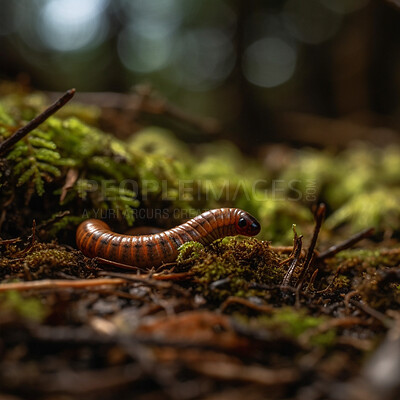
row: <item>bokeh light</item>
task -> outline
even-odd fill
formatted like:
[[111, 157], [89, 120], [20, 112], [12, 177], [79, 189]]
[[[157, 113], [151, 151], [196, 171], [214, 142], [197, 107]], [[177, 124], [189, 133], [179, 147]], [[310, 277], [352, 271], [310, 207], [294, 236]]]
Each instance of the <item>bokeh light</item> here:
[[61, 51], [74, 51], [89, 46], [94, 46], [102, 40], [106, 34], [108, 29], [108, 25], [102, 14], [109, 1], [107, 0], [49, 0], [44, 6], [37, 22], [37, 29], [41, 40], [44, 45], [50, 49]]
[[294, 74], [296, 67], [296, 49], [286, 41], [278, 37], [264, 37], [251, 44], [245, 51], [243, 65], [243, 71], [246, 78], [252, 83], [258, 86], [269, 88], [278, 86], [289, 80]]
[[135, 33], [143, 37], [150, 39], [159, 39], [163, 37], [168, 36], [178, 29], [182, 21], [183, 16], [183, 12], [178, 0], [154, 0], [150, 1], [146, 0], [126, 0], [121, 3], [119, 11], [121, 13], [128, 17], [131, 34]]
[[235, 64], [235, 52], [229, 35], [224, 29], [206, 28], [193, 29], [189, 31], [177, 38], [175, 58], [175, 72], [173, 76], [177, 82], [192, 90], [208, 90], [217, 86], [229, 76]]
[[120, 33], [118, 40], [118, 53], [121, 60], [125, 67], [132, 71], [139, 73], [150, 73], [161, 69], [165, 67], [170, 59], [172, 39], [170, 36], [157, 36], [149, 37], [140, 35], [133, 26], [129, 26]]

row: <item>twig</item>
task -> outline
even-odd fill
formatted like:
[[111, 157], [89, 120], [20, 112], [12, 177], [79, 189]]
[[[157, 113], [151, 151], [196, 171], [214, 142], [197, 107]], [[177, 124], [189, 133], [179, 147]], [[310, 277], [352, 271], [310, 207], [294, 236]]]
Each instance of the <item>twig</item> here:
[[[125, 279], [125, 280], [133, 282], [140, 283], [144, 285], [158, 289], [172, 289], [181, 294], [187, 297], [190, 295], [188, 291], [179, 286], [173, 284], [173, 282], [163, 282], [168, 280], [169, 274], [163, 275], [165, 274], [132, 274], [111, 272], [105, 271], [98, 272], [100, 277], [105, 275], [117, 278]], [[176, 275], [175, 273], [170, 275]]]
[[287, 263], [293, 260], [293, 255], [292, 255], [287, 258], [278, 263], [279, 266], [281, 267]]
[[17, 237], [17, 238], [10, 239], [0, 240], [0, 245], [5, 245], [14, 244], [23, 240], [22, 239], [21, 237]]
[[353, 299], [349, 299], [349, 302], [374, 318], [382, 323], [385, 327], [390, 328], [394, 327], [393, 326], [393, 321], [385, 315], [382, 313], [374, 309], [368, 305], [361, 301], [357, 301]]
[[70, 214], [70, 211], [68, 210], [57, 213], [55, 216], [48, 220], [43, 222], [36, 228], [38, 232], [39, 231], [45, 229], [54, 224], [62, 219], [66, 216]]
[[220, 311], [223, 312], [226, 310], [229, 305], [234, 304], [239, 304], [254, 310], [270, 314], [271, 313], [275, 310], [272, 306], [264, 304], [256, 304], [247, 299], [239, 297], [231, 296], [224, 301], [220, 307]]
[[271, 246], [271, 250], [278, 253], [292, 253], [293, 249], [293, 246]]
[[17, 253], [14, 254], [12, 258], [16, 258], [16, 259], [20, 258], [23, 254], [28, 253], [34, 246], [36, 242], [36, 223], [35, 218], [32, 223], [32, 231], [31, 235], [28, 236], [28, 240], [30, 240], [30, 242], [25, 249], [22, 250]]
[[314, 251], [322, 224], [323, 220], [325, 216], [326, 208], [325, 204], [321, 203], [318, 207], [315, 214], [315, 218], [316, 224], [314, 230], [313, 236], [309, 247], [307, 253], [306, 259], [305, 261], [298, 280], [298, 287], [301, 287], [303, 281], [307, 274], [309, 268], [314, 257]]
[[296, 240], [293, 252], [293, 259], [282, 281], [282, 286], [289, 286], [292, 277], [299, 260], [301, 254], [302, 246], [302, 236], [300, 236], [296, 238]]
[[[317, 294], [321, 294], [327, 292], [334, 284], [337, 278], [342, 271], [341, 267], [338, 267], [337, 271], [335, 273], [334, 277], [333, 277], [331, 282], [323, 289], [315, 292]], [[318, 271], [318, 270], [319, 269], [315, 270]]]
[[300, 379], [300, 375], [298, 371], [293, 368], [270, 369], [263, 367], [250, 365], [250, 366], [239, 364], [230, 363], [225, 361], [201, 361], [203, 362], [194, 363], [189, 367], [197, 372], [216, 379], [235, 381], [250, 383], [255, 383], [264, 386], [277, 386], [286, 385], [295, 382]]
[[374, 228], [368, 228], [354, 235], [348, 239], [342, 242], [337, 245], [332, 246], [328, 249], [317, 256], [318, 260], [323, 260], [332, 257], [341, 251], [342, 251], [351, 247], [362, 239], [370, 237], [374, 234]]
[[12, 136], [0, 143], [0, 155], [2, 155], [6, 152], [15, 144], [24, 137], [30, 132], [36, 128], [66, 104], [70, 100], [71, 100], [75, 93], [75, 89], [70, 89], [60, 98], [54, 103], [50, 106], [44, 111], [29, 122], [24, 126], [14, 132]]
[[0, 292], [12, 290], [20, 291], [33, 290], [45, 290], [49, 289], [70, 288], [84, 288], [100, 286], [107, 285], [119, 285], [128, 283], [126, 279], [118, 278], [99, 278], [95, 279], [66, 280], [56, 280], [49, 279], [33, 281], [22, 282], [2, 283], [0, 285]]
[[161, 274], [153, 275], [154, 278], [160, 281], [182, 281], [190, 279], [194, 274], [193, 272], [189, 271], [185, 272], [173, 273], [164, 274]]
[[292, 251], [289, 255], [289, 257], [295, 256], [294, 255], [296, 247], [295, 245], [297, 241], [298, 237], [298, 235], [296, 229], [296, 225], [294, 224], [292, 224], [292, 228], [294, 236], [293, 239], [293, 247]]
[[319, 272], [318, 268], [316, 269], [315, 269], [310, 279], [307, 287], [305, 291], [305, 292], [309, 292], [307, 291], [311, 290], [311, 287], [313, 287], [313, 285], [317, 276], [318, 272]]
[[217, 121], [211, 118], [202, 118], [189, 114], [185, 112], [181, 109], [171, 104], [164, 103], [163, 107], [161, 111], [167, 116], [176, 119], [180, 120], [196, 128], [205, 133], [210, 134], [214, 134], [218, 133], [221, 129]]
[[[127, 94], [111, 92], [80, 92], [77, 100], [81, 102], [106, 108], [121, 110], [131, 115], [133, 120], [139, 113], [146, 113], [152, 115], [163, 115], [167, 117], [183, 123], [201, 131], [206, 134], [215, 135], [221, 131], [221, 125], [213, 118], [205, 118], [193, 115], [188, 113], [156, 94], [147, 85], [136, 87], [136, 92], [132, 94]], [[58, 93], [50, 92], [48, 94], [52, 96]]]
[[204, 118], [189, 114], [180, 108], [170, 103], [164, 98], [157, 94], [150, 85], [137, 85], [135, 89], [137, 97], [136, 102], [136, 112], [138, 113], [142, 112], [157, 115], [164, 115], [192, 126], [207, 134], [215, 134], [220, 130], [220, 126], [216, 120], [211, 118]]
[[344, 303], [346, 311], [349, 312], [350, 304], [350, 302], [349, 302], [351, 298], [357, 295], [358, 297], [360, 294], [358, 290], [353, 290], [344, 295]]
[[126, 269], [126, 270], [137, 271], [141, 271], [145, 270], [145, 268], [133, 266], [118, 262], [109, 260], [100, 257], [96, 257], [92, 259], [99, 264], [109, 265], [115, 268]]

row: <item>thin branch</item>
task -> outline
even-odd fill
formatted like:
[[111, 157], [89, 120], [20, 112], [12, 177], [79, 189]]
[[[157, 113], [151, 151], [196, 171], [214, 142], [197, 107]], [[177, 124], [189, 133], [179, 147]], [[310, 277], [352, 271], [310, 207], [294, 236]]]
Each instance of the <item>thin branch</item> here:
[[[169, 102], [161, 96], [156, 93], [147, 85], [141, 85], [136, 87], [135, 93], [127, 94], [111, 92], [80, 92], [77, 99], [79, 101], [86, 104], [96, 105], [100, 107], [121, 110], [126, 114], [127, 113], [135, 120], [141, 113], [152, 115], [162, 115], [173, 120], [178, 121], [200, 131], [205, 134], [216, 135], [220, 133], [222, 129], [220, 125], [216, 119], [197, 116], [190, 113]], [[48, 92], [50, 96], [58, 95], [58, 93]]]
[[224, 361], [217, 361], [201, 361], [190, 365], [191, 369], [206, 376], [216, 379], [237, 382], [253, 383], [264, 386], [282, 386], [294, 383], [300, 379], [300, 374], [296, 369], [292, 368], [271, 369], [254, 365], [235, 364]]
[[357, 307], [374, 318], [379, 321], [387, 328], [391, 328], [394, 326], [394, 322], [388, 317], [384, 314], [374, 309], [367, 304], [362, 301], [358, 301], [353, 299], [349, 299], [349, 303]]
[[106, 259], [99, 257], [94, 257], [93, 260], [100, 264], [109, 265], [116, 268], [124, 269], [133, 271], [137, 271], [137, 272], [146, 270], [146, 268], [133, 266], [122, 263], [117, 262]]
[[33, 248], [36, 243], [36, 232], [37, 228], [36, 227], [36, 223], [35, 219], [33, 219], [32, 224], [32, 231], [31, 235], [28, 236], [28, 240], [30, 240], [30, 242], [27, 246], [27, 247], [20, 251], [14, 254], [12, 258], [15, 259], [21, 259], [21, 257], [22, 255], [27, 253]]
[[75, 93], [75, 89], [70, 89], [60, 98], [43, 112], [15, 132], [14, 132], [12, 136], [0, 143], [0, 155], [2, 155], [6, 152], [15, 144], [29, 133], [40, 125], [52, 115], [65, 105], [69, 101], [71, 100]]
[[70, 211], [69, 210], [65, 210], [65, 211], [60, 212], [55, 215], [50, 219], [41, 223], [36, 229], [37, 231], [41, 231], [42, 230], [47, 229], [51, 226], [63, 219], [65, 216], [70, 215]]
[[298, 236], [300, 237], [296, 237], [296, 241], [294, 246], [293, 255], [293, 260], [290, 265], [282, 281], [282, 286], [289, 286], [292, 277], [301, 255], [302, 245], [302, 236]]
[[309, 247], [307, 253], [306, 259], [298, 280], [298, 286], [301, 286], [310, 266], [312, 261], [314, 258], [314, 251], [322, 224], [325, 216], [326, 207], [324, 203], [319, 204], [315, 214], [315, 220], [316, 224], [314, 230], [313, 236]]
[[128, 283], [126, 279], [116, 278], [102, 278], [100, 279], [91, 279], [69, 280], [46, 279], [42, 280], [21, 282], [3, 283], [0, 284], [0, 292], [11, 290], [21, 291], [32, 290], [44, 290], [51, 289], [68, 288], [72, 288], [76, 289], [93, 287], [107, 285], [119, 285]]
[[271, 246], [270, 249], [277, 253], [292, 253], [293, 251], [293, 246]]
[[[189, 292], [180, 286], [176, 285], [172, 282], [176, 275], [182, 275], [180, 274], [151, 274], [153, 273], [145, 274], [134, 274], [122, 273], [106, 271], [100, 271], [98, 275], [101, 276], [110, 276], [110, 277], [123, 279], [127, 281], [138, 283], [151, 287], [158, 289], [172, 289], [181, 294], [185, 296], [189, 296]], [[172, 277], [171, 281], [167, 280]], [[184, 277], [188, 276], [186, 273]]]
[[349, 248], [363, 239], [372, 236], [374, 233], [374, 228], [368, 228], [354, 235], [348, 239], [342, 242], [337, 245], [332, 246], [323, 252], [318, 255], [318, 260], [323, 260], [332, 257], [341, 251]]
[[315, 269], [310, 279], [307, 287], [305, 291], [308, 292], [313, 286], [319, 270], [317, 269], [319, 268]]
[[165, 288], [170, 288], [174, 289], [182, 294], [187, 295], [187, 292], [181, 287], [173, 285], [172, 282], [163, 282], [171, 279], [171, 281], [183, 279], [189, 276], [189, 274], [170, 274], [166, 275], [162, 274], [155, 274], [151, 275], [147, 274], [136, 275], [128, 274], [123, 274], [107, 272], [100, 272], [99, 275], [107, 275], [113, 278], [76, 279], [78, 280], [49, 279], [20, 282], [0, 283], [0, 292], [11, 290], [23, 291], [28, 290], [42, 290], [64, 288], [69, 288], [74, 289], [93, 287], [107, 285], [119, 285], [134, 282], [140, 283], [160, 289]]
[[234, 296], [230, 296], [224, 301], [220, 307], [220, 311], [223, 312], [226, 310], [229, 305], [236, 304], [242, 305], [251, 309], [255, 310], [259, 312], [270, 314], [274, 312], [275, 308], [272, 306], [265, 304], [256, 304], [253, 302], [247, 299]]

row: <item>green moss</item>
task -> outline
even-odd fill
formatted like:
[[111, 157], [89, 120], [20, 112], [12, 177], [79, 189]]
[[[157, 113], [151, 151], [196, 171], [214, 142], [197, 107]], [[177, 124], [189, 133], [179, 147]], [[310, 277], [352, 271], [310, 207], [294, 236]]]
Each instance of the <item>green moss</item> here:
[[259, 293], [250, 287], [251, 283], [272, 284], [280, 283], [285, 272], [279, 265], [279, 258], [270, 248], [268, 242], [260, 241], [254, 238], [247, 239], [231, 238], [226, 238], [214, 242], [209, 246], [203, 248], [195, 245], [188, 245], [181, 248], [178, 260], [178, 268], [190, 269], [194, 276], [194, 280], [197, 284], [197, 290], [212, 301], [221, 302], [229, 296], [247, 297]]
[[336, 339], [337, 333], [336, 328], [331, 328], [327, 330], [323, 329], [319, 332], [318, 328], [329, 322], [329, 318], [324, 316], [310, 316], [305, 309], [296, 309], [289, 307], [283, 307], [275, 310], [270, 316], [261, 315], [263, 316], [249, 318], [242, 315], [236, 315], [239, 321], [248, 325], [258, 327], [259, 330], [265, 329], [279, 337], [285, 336], [293, 340], [304, 340], [306, 337], [308, 346], [328, 347], [332, 345]]
[[338, 254], [335, 257], [336, 262], [342, 263], [345, 262], [350, 262], [366, 266], [369, 268], [376, 268], [380, 266], [385, 267], [396, 267], [400, 261], [400, 252], [396, 249], [391, 250], [389, 249], [351, 249], [342, 251]]
[[36, 270], [43, 266], [58, 268], [69, 266], [73, 266], [75, 259], [72, 253], [60, 249], [48, 248], [44, 245], [38, 245], [34, 250], [27, 255], [24, 260], [25, 265], [31, 270]]
[[23, 318], [32, 320], [38, 322], [43, 321], [47, 314], [47, 310], [39, 298], [33, 297], [27, 297], [16, 291], [7, 291], [7, 292], [0, 294], [0, 315], [4, 313], [8, 313], [16, 314]]
[[151, 126], [143, 129], [132, 137], [128, 142], [128, 147], [133, 153], [138, 151], [144, 154], [150, 154], [173, 160], [179, 160], [187, 162], [189, 161], [189, 155], [190, 151], [186, 145], [175, 137], [172, 132], [155, 126]]
[[275, 326], [279, 326], [283, 333], [289, 336], [298, 337], [309, 329], [318, 327], [321, 323], [326, 322], [326, 319], [322, 317], [316, 317], [308, 316], [305, 311], [297, 310], [287, 307], [279, 310], [279, 312], [274, 313], [271, 318], [266, 319], [266, 323]]
[[177, 263], [183, 263], [189, 261], [191, 261], [200, 257], [200, 250], [204, 250], [204, 246], [200, 243], [198, 242], [194, 242], [190, 241], [182, 245], [178, 250], [179, 250], [179, 254], [177, 258]]
[[45, 133], [40, 130], [34, 130], [30, 135], [24, 138], [16, 144], [12, 151], [7, 156], [7, 160], [13, 163], [13, 169], [14, 175], [17, 181], [17, 186], [27, 185], [30, 188], [34, 189], [39, 196], [43, 195], [45, 191], [44, 186], [45, 181], [49, 182], [61, 176], [61, 171], [59, 167], [60, 154], [57, 150], [57, 146], [51, 139], [51, 135]]
[[400, 263], [400, 250], [396, 249], [356, 249], [343, 251], [330, 260], [328, 260], [324, 270], [329, 276], [328, 281], [331, 282], [335, 274], [339, 271], [339, 274], [327, 289], [327, 292], [332, 294], [345, 293], [356, 290], [359, 297], [372, 307], [378, 309], [397, 308], [400, 300], [400, 294], [396, 288], [397, 283], [399, 279], [393, 272], [391, 276], [391, 271], [395, 271]]
[[[14, 121], [7, 111], [4, 105], [0, 104], [0, 124], [7, 127], [8, 126], [12, 126], [14, 125]], [[4, 133], [6, 131], [4, 127], [1, 127], [4, 129]]]
[[348, 291], [351, 287], [351, 279], [347, 276], [339, 274], [335, 279], [334, 284], [334, 290], [337, 291], [337, 290], [342, 291]]
[[9, 281], [10, 278], [34, 280], [37, 279], [60, 278], [60, 273], [83, 278], [91, 276], [94, 267], [90, 263], [86, 263], [84, 256], [78, 250], [68, 250], [64, 247], [55, 243], [35, 243], [32, 247], [24, 248], [20, 242], [19, 245], [6, 245], [1, 249], [3, 257], [0, 260], [0, 281], [3, 280]]
[[400, 177], [398, 173], [400, 162], [400, 147], [395, 145], [379, 148], [363, 143], [358, 143], [337, 154], [312, 150], [302, 150], [297, 152], [288, 168], [281, 172], [280, 178], [286, 181], [294, 182], [294, 188], [305, 194], [310, 184], [314, 191], [313, 198], [325, 202], [333, 212], [328, 218], [325, 226], [332, 230], [340, 225], [346, 225], [349, 231], [354, 232], [372, 225], [378, 229], [388, 229], [398, 230], [400, 219]]

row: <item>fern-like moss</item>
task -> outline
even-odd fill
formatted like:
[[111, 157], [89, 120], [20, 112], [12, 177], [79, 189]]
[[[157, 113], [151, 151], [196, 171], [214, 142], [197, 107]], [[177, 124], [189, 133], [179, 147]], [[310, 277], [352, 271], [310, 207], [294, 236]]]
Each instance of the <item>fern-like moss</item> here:
[[41, 196], [45, 193], [44, 185], [44, 181], [49, 182], [61, 176], [61, 171], [57, 165], [61, 157], [56, 145], [52, 140], [50, 136], [39, 130], [34, 130], [30, 135], [17, 143], [12, 151], [8, 154], [7, 159], [14, 163], [14, 172], [17, 179], [17, 186], [21, 186], [25, 184], [35, 189], [38, 195]]

